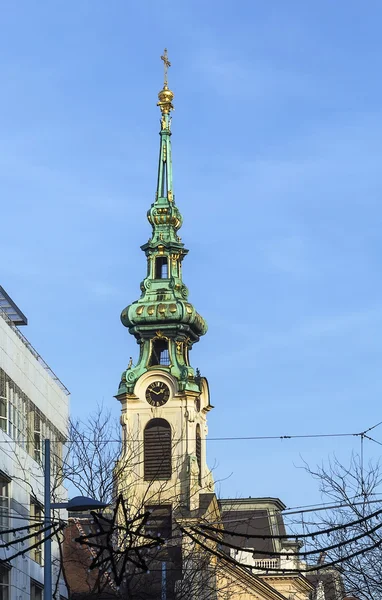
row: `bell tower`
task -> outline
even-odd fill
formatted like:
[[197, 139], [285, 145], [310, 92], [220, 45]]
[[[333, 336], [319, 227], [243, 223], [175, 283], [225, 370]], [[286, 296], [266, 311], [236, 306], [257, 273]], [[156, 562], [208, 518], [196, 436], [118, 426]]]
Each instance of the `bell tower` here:
[[136, 509], [143, 506], [171, 506], [172, 511], [179, 508], [189, 511], [199, 508], [199, 495], [213, 492], [213, 479], [206, 463], [207, 412], [211, 409], [207, 380], [190, 363], [190, 352], [193, 346], [207, 330], [207, 324], [188, 299], [189, 293], [183, 281], [182, 264], [188, 252], [178, 234], [183, 219], [176, 204], [173, 188], [171, 138], [171, 116], [174, 94], [168, 87], [167, 72], [170, 63], [165, 49], [162, 59], [164, 63], [164, 85], [158, 95], [160, 114], [160, 141], [157, 183], [155, 199], [146, 215], [152, 229], [150, 240], [141, 247], [147, 259], [147, 273], [140, 285], [141, 297], [122, 311], [121, 321], [139, 345], [139, 356], [135, 362], [131, 359], [128, 368], [123, 372], [116, 397], [122, 405], [121, 423], [123, 430], [123, 451], [115, 470], [116, 487]]

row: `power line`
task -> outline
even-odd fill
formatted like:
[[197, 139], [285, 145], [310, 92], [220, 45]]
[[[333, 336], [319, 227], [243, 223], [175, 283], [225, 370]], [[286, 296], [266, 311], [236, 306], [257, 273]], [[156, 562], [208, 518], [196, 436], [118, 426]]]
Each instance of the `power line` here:
[[[354, 521], [317, 531], [299, 535], [296, 537], [301, 538], [313, 538], [320, 535], [333, 533], [335, 531], [342, 530], [365, 522], [373, 518], [378, 518], [382, 513], [382, 509], [381, 509], [369, 515], [361, 518]], [[224, 533], [228, 535], [248, 539], [249, 537], [257, 539], [279, 539], [279, 540], [292, 538], [297, 536], [284, 534], [280, 535], [245, 534], [224, 529]], [[201, 524], [199, 527], [204, 530], [209, 530], [220, 534], [222, 531], [210, 525]], [[382, 527], [381, 523], [378, 527]]]
[[[306, 505], [307, 507], [302, 506], [286, 508], [285, 510], [280, 512], [283, 516], [287, 516], [311, 512], [318, 512], [324, 510], [332, 510], [342, 508], [350, 508], [353, 506], [363, 505], [363, 506], [382, 502], [382, 499], [370, 500], [365, 500], [358, 502], [352, 502], [353, 499], [360, 496], [356, 496], [349, 499], [350, 503], [335, 504], [327, 503], [312, 505]], [[263, 519], [265, 517], [255, 515], [254, 516], [245, 518], [241, 517], [226, 519], [223, 523], [253, 522], [252, 521]], [[9, 511], [2, 511], [3, 515], [13, 519], [27, 521], [39, 522], [39, 520], [30, 516], [23, 516], [16, 514], [16, 515]], [[240, 498], [236, 500], [233, 499], [232, 504], [240, 502]], [[60, 522], [69, 522], [68, 520], [60, 519]], [[215, 521], [216, 524], [221, 524], [222, 521]], [[295, 537], [293, 534], [288, 537]], [[382, 495], [382, 494], [372, 494], [375, 495]], [[210, 525], [214, 524], [212, 521]], [[313, 506], [315, 508], [309, 508]]]
[[330, 562], [317, 565], [310, 567], [306, 567], [302, 569], [276, 568], [270, 568], [258, 567], [246, 564], [243, 564], [233, 558], [226, 555], [209, 547], [204, 544], [183, 527], [179, 525], [180, 530], [186, 535], [190, 537], [194, 542], [206, 550], [219, 558], [230, 562], [236, 566], [243, 567], [247, 569], [256, 570], [268, 573], [269, 572], [274, 572], [280, 574], [291, 573], [302, 574], [300, 573], [315, 572], [339, 564], [357, 556], [362, 555], [378, 547], [382, 544], [382, 539], [372, 545], [357, 551], [342, 558]]
[[[332, 550], [336, 550], [344, 546], [358, 541], [369, 536], [382, 528], [382, 523], [379, 523], [378, 525], [352, 538], [348, 538], [344, 540], [331, 545], [317, 548], [313, 550], [301, 552], [288, 552], [265, 551], [255, 548], [243, 548], [234, 544], [227, 542], [223, 539], [217, 538], [199, 530], [194, 527], [190, 527], [191, 530], [197, 534], [201, 535], [210, 540], [234, 550], [254, 553], [268, 557], [282, 557], [287, 558], [292, 556], [305, 558], [308, 556], [316, 554], [325, 553]], [[297, 537], [307, 537], [306, 533]], [[230, 535], [235, 535], [225, 531], [223, 533], [227, 533]], [[318, 535], [313, 533], [312, 538]], [[257, 538], [261, 536], [252, 536]], [[268, 540], [270, 538], [266, 536]]]
[[[370, 431], [382, 424], [382, 421], [361, 432], [320, 433], [316, 434], [290, 434], [262, 436], [228, 436], [206, 437], [206, 442], [218, 442], [251, 441], [295, 440], [302, 439], [316, 439], [354, 437], [366, 438], [380, 446], [382, 443], [366, 435], [366, 432]], [[121, 445], [128, 445], [130, 443], [144, 443], [144, 439], [133, 439], [124, 444], [122, 439], [115, 438], [96, 440], [92, 440], [86, 437], [84, 437], [79, 440], [67, 439], [63, 442], [63, 439], [50, 438], [52, 443], [74, 444], [87, 445], [102, 446], [106, 444], [113, 443]], [[21, 440], [0, 440], [0, 444], [15, 444], [19, 445], [23, 444], [34, 443], [34, 437]], [[173, 438], [174, 443], [185, 441], [196, 441], [196, 438], [184, 437]]]
[[[330, 508], [333, 504], [332, 502], [329, 502], [325, 503], [319, 503], [306, 505], [302, 505], [293, 507], [288, 507], [282, 511], [285, 515], [287, 513], [284, 511], [293, 511], [299, 509], [313, 509], [314, 507], [318, 507], [317, 510], [319, 509], [323, 509], [326, 507]], [[363, 496], [360, 494], [358, 494], [354, 496], [349, 498], [349, 502]], [[375, 496], [376, 495], [382, 495], [382, 491], [381, 493], [377, 493], [373, 492], [371, 495]], [[367, 501], [370, 502], [372, 501]]]
[[381, 424], [382, 426], [382, 421], [381, 421], [375, 425], [372, 426], [367, 429], [362, 433], [365, 434], [374, 429], [380, 426]]
[[[363, 435], [365, 434], [357, 432], [351, 433], [345, 433], [317, 434], [307, 434], [268, 436], [233, 436], [207, 437], [205, 441], [251, 441], [274, 440], [307, 439], [323, 438], [346, 437], [355, 437]], [[98, 440], [91, 440], [87, 439], [78, 441], [69, 439], [63, 443], [80, 443], [84, 445], [92, 444], [97, 445], [102, 445], [108, 443], [117, 443], [122, 444], [122, 440], [118, 439]], [[30, 443], [34, 442], [34, 439], [26, 439], [24, 440], [0, 440], [0, 444], [15, 444]], [[195, 441], [197, 438], [178, 437], [173, 439], [174, 442], [183, 441]], [[142, 439], [131, 439], [130, 443], [145, 441]], [[51, 439], [51, 442], [61, 442], [63, 440]]]
[[[361, 502], [352, 502], [353, 499], [360, 496], [355, 496], [354, 498], [350, 498], [351, 503], [342, 503], [336, 504], [326, 503], [314, 505], [307, 505], [308, 507], [313, 506], [316, 508], [310, 508], [304, 509], [304, 507], [294, 507], [285, 509], [285, 511], [280, 511], [283, 517], [287, 517], [291, 515], [302, 514], [309, 512], [317, 512], [325, 510], [332, 510], [342, 508], [350, 508], [353, 506], [363, 505], [363, 506], [382, 502], [382, 499], [374, 500], [364, 500]], [[265, 518], [261, 515], [259, 516], [241, 517], [225, 519], [224, 524], [228, 523], [249, 522]], [[221, 521], [210, 522], [210, 525], [215, 524], [220, 524], [223, 522]], [[235, 500], [232, 500], [232, 505], [241, 500], [239, 499]], [[296, 537], [292, 535], [291, 537]]]
[[376, 440], [373, 438], [365, 434], [364, 437], [373, 442], [381, 446], [382, 446], [382, 443], [380, 441]]
[[[13, 560], [19, 556], [24, 554], [29, 551], [40, 546], [44, 541], [51, 538], [64, 528], [66, 526], [64, 522], [55, 527], [53, 531], [42, 540], [38, 540], [35, 544], [15, 553], [15, 554], [6, 557], [6, 561], [10, 561]], [[51, 527], [50, 523], [47, 528], [34, 532], [28, 536], [24, 538], [14, 540], [14, 541], [4, 545], [0, 546], [1, 548], [10, 546], [16, 543], [21, 542], [29, 538], [34, 537], [37, 535], [49, 530]]]
[[351, 508], [352, 506], [356, 506], [368, 504], [379, 503], [382, 501], [381, 499], [377, 500], [372, 500], [356, 502], [338, 504], [330, 505], [324, 505], [320, 508], [316, 508], [286, 512], [283, 512], [283, 515], [288, 515], [305, 513], [310, 512], [317, 512], [323, 510], [329, 510], [339, 508]]

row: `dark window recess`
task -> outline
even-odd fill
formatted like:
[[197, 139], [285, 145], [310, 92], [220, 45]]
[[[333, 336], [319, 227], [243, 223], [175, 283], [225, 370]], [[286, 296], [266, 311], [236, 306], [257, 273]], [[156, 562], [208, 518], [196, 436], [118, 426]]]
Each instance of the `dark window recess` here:
[[0, 564], [0, 599], [3, 600], [10, 600], [9, 587], [10, 572], [10, 568], [6, 565], [2, 564]]
[[42, 585], [36, 582], [32, 581], [31, 580], [30, 589], [30, 596], [31, 600], [43, 600], [43, 595], [44, 589]]
[[196, 454], [197, 462], [199, 469], [199, 477], [198, 475], [199, 483], [200, 487], [202, 483], [201, 462], [201, 443], [200, 426], [201, 425], [197, 424], [196, 429]]
[[161, 257], [157, 257], [155, 260], [155, 279], [167, 279], [168, 277], [168, 261], [167, 257], [163, 256]]
[[164, 339], [154, 339], [152, 342], [152, 352], [150, 360], [150, 366], [157, 365], [161, 365], [168, 366], [170, 363], [169, 351], [168, 346], [168, 340]]
[[0, 536], [7, 542], [9, 534], [1, 534], [2, 530], [8, 530], [10, 527], [10, 479], [1, 472], [0, 471]]
[[144, 508], [151, 513], [146, 524], [146, 533], [154, 538], [157, 537], [168, 539], [172, 537], [172, 509], [171, 505], [148, 505]]
[[163, 419], [152, 419], [147, 425], [144, 432], [144, 478], [146, 481], [161, 480], [167, 480], [171, 479], [172, 471], [171, 442], [171, 428], [168, 422]]

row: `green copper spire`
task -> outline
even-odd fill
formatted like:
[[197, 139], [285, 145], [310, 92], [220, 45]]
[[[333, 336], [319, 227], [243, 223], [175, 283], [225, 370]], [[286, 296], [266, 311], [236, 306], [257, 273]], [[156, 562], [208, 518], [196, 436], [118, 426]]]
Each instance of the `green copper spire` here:
[[147, 258], [147, 274], [141, 285], [141, 297], [122, 311], [121, 318], [122, 322], [135, 337], [140, 347], [139, 358], [135, 365], [131, 364], [122, 376], [118, 394], [133, 392], [135, 383], [142, 374], [151, 369], [162, 369], [172, 374], [178, 380], [179, 390], [188, 389], [198, 391], [198, 379], [189, 362], [189, 351], [192, 347], [207, 330], [205, 321], [188, 301], [188, 290], [182, 279], [182, 260], [188, 252], [177, 233], [182, 223], [182, 217], [175, 203], [175, 196], [173, 190], [171, 144], [171, 113], [174, 94], [168, 87], [167, 70], [170, 65], [165, 48], [163, 57], [165, 73], [163, 88], [158, 95], [161, 114], [160, 125], [160, 146], [157, 185], [155, 199], [147, 214], [148, 220], [152, 227], [152, 234], [147, 243], [141, 247]]
[[173, 242], [179, 242], [180, 238], [178, 237], [177, 232], [182, 223], [182, 217], [176, 205], [173, 190], [172, 165], [171, 142], [171, 111], [173, 108], [172, 102], [174, 95], [172, 91], [168, 88], [167, 75], [167, 69], [172, 64], [168, 61], [166, 48], [162, 57], [164, 64], [165, 72], [163, 89], [159, 92], [158, 96], [159, 100], [158, 105], [161, 111], [161, 120], [159, 161], [158, 170], [157, 187], [155, 201], [147, 213], [148, 219], [153, 228], [152, 242], [162, 241]]
[[164, 87], [158, 95], [159, 100], [158, 105], [162, 111], [161, 128], [161, 140], [159, 162], [157, 191], [156, 198], [168, 198], [168, 193], [170, 193], [170, 202], [173, 198], [172, 171], [171, 148], [170, 135], [171, 137], [171, 119], [170, 114], [173, 107], [172, 102], [174, 95], [172, 91], [168, 89], [167, 72], [168, 68], [171, 64], [168, 59], [167, 54], [167, 49], [165, 49], [164, 54], [161, 58], [164, 63]]

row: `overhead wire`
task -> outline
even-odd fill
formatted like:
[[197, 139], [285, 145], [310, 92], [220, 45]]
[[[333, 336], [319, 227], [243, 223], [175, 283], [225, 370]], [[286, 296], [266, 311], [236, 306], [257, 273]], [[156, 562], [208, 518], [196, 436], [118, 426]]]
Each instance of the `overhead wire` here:
[[369, 536], [382, 528], [382, 523], [380, 523], [372, 528], [353, 537], [331, 545], [314, 549], [314, 550], [299, 552], [290, 552], [264, 551], [256, 548], [244, 548], [225, 541], [221, 538], [217, 538], [208, 534], [203, 531], [202, 532], [195, 527], [190, 526], [190, 529], [195, 533], [201, 535], [210, 540], [234, 550], [254, 553], [266, 556], [267, 557], [282, 557], [287, 558], [291, 556], [307, 558], [306, 557], [311, 555], [328, 552], [329, 551], [338, 549], [344, 546], [358, 541]]
[[343, 558], [337, 559], [330, 562], [299, 569], [279, 568], [270, 568], [258, 567], [241, 563], [235, 559], [208, 547], [199, 540], [184, 528], [180, 527], [180, 529], [196, 543], [219, 558], [227, 560], [238, 566], [248, 569], [255, 570], [268, 573], [268, 572], [283, 573], [298, 573], [298, 574], [310, 572], [315, 572], [333, 566], [377, 548], [382, 544], [382, 539], [372, 545], [352, 553]]
[[[306, 505], [309, 506], [313, 506], [316, 508], [304, 508], [303, 506], [299, 507], [292, 507], [279, 512], [280, 516], [287, 517], [293, 515], [304, 514], [310, 512], [318, 512], [326, 510], [331, 510], [343, 508], [350, 508], [354, 506], [361, 505], [363, 506], [376, 503], [381, 504], [382, 499], [378, 499], [376, 500], [363, 500], [362, 502], [342, 503], [335, 504], [327, 503], [312, 505]], [[255, 515], [250, 517], [245, 517], [239, 516], [235, 518], [230, 517], [230, 518], [224, 520], [224, 524], [231, 523], [237, 523], [250, 522], [264, 519], [264, 515]], [[232, 499], [232, 505], [234, 505], [241, 500], [240, 499]], [[221, 520], [209, 523], [210, 525], [214, 524], [221, 524], [223, 521]], [[253, 498], [254, 502], [256, 503], [256, 498]], [[358, 495], [353, 498], [359, 497]]]
[[[365, 438], [382, 446], [382, 443], [367, 435], [368, 432], [381, 425], [382, 421], [362, 432], [350, 433], [315, 434], [270, 436], [249, 436], [211, 437], [206, 441], [244, 441], [307, 439], [341, 437], [361, 437], [361, 441]], [[322, 530], [318, 532], [296, 536], [266, 536], [262, 535], [249, 537], [257, 537], [263, 539], [289, 539], [292, 537], [313, 537], [348, 527], [368, 520], [379, 515], [382, 511], [376, 511], [376, 512], [360, 520], [349, 523], [326, 530]], [[289, 509], [284, 510], [284, 515], [299, 514], [306, 512], [315, 512], [319, 510], [335, 509], [348, 506], [348, 504], [326, 506], [314, 505], [314, 508], [301, 509], [299, 506], [294, 512]], [[41, 530], [32, 533], [20, 539], [14, 541], [11, 543], [22, 542], [34, 536], [38, 533], [43, 533], [53, 526], [53, 521], [48, 526]], [[338, 548], [347, 543], [353, 542], [365, 537], [366, 533], [337, 545], [327, 547], [326, 550], [330, 550]], [[349, 555], [346, 559], [362, 554], [371, 549], [378, 547], [382, 542], [382, 540], [372, 546], [368, 547]], [[33, 440], [0, 440], [0, 443], [7, 444], [14, 444], [26, 443]], [[67, 525], [62, 520], [55, 529], [46, 539], [50, 538]], [[7, 560], [10, 560], [21, 554], [39, 545], [40, 541], [33, 546], [16, 554]], [[80, 442], [94, 445], [100, 442], [96, 440], [84, 439]], [[101, 443], [122, 443], [120, 439], [111, 439], [102, 441]], [[7, 531], [10, 533], [23, 530], [28, 529], [28, 526]], [[368, 532], [368, 534], [372, 533], [382, 527], [381, 523]], [[297, 554], [303, 556], [316, 553], [319, 551], [311, 551]], [[29, 517], [10, 515], [12, 518], [27, 519], [33, 520]], [[236, 532], [230, 532], [225, 529], [225, 534], [238, 536]], [[341, 559], [336, 561], [332, 561], [329, 565], [337, 564], [345, 559]], [[64, 443], [75, 443], [79, 440], [69, 440]], [[180, 441], [186, 438], [175, 438], [174, 441]], [[238, 549], [227, 543], [225, 545], [234, 549]], [[371, 500], [367, 503], [379, 502], [379, 500]], [[211, 536], [210, 536], [211, 541], [219, 542]], [[58, 440], [51, 440], [52, 442], [57, 441], [62, 442], [62, 439]], [[209, 530], [216, 531], [216, 529], [210, 527]], [[31, 529], [37, 525], [29, 525]], [[189, 532], [181, 528], [189, 536]], [[248, 537], [248, 535], [241, 534], [242, 537]], [[203, 526], [203, 529], [208, 529], [208, 526]], [[317, 565], [312, 570], [318, 570]], [[280, 568], [274, 570], [280, 573]], [[325, 563], [324, 567], [328, 567], [328, 563]], [[206, 538], [209, 535], [204, 534]], [[0, 548], [5, 547], [2, 544]], [[200, 535], [199, 531], [195, 532]], [[358, 504], [364, 504], [364, 502]]]
[[[279, 435], [257, 436], [218, 436], [206, 438], [206, 441], [247, 441], [278, 440], [303, 439], [332, 438], [337, 437], [356, 437], [361, 436], [375, 428], [381, 424], [382, 422], [371, 427], [364, 431], [360, 432], [319, 433], [315, 434], [289, 434]], [[80, 441], [82, 444], [95, 444], [116, 443], [123, 444], [122, 439], [115, 438], [98, 440], [93, 440], [84, 435]], [[32, 443], [35, 438], [26, 438], [28, 439], [10, 440], [0, 440], [0, 442], [5, 444], [14, 443], [18, 444], [25, 443]], [[73, 443], [78, 443], [78, 440], [69, 438], [65, 440], [64, 444]], [[183, 441], [187, 439], [186, 437], [178, 437], [173, 439], [176, 441]], [[51, 438], [51, 442], [62, 442], [62, 439]], [[143, 439], [134, 439], [133, 442], [143, 442]]]
[[[333, 532], [345, 529], [349, 527], [355, 526], [365, 522], [373, 518], [378, 518], [382, 513], [382, 509], [356, 520], [344, 524], [331, 527], [326, 529], [299, 535], [297, 536], [300, 538], [317, 537], [320, 535], [329, 534]], [[230, 531], [224, 528], [224, 534], [242, 538], [252, 537], [251, 538], [264, 540], [269, 539], [289, 539], [295, 537], [294, 535], [286, 535], [288, 534], [277, 535], [247, 534]], [[208, 525], [200, 524], [199, 528], [220, 533], [223, 531]]]
[[[2, 561], [3, 562], [7, 562], [13, 560], [18, 557], [33, 549], [38, 547], [46, 540], [50, 539], [65, 527], [66, 525], [63, 523], [56, 527], [53, 531], [42, 540], [37, 541], [35, 544], [15, 553], [11, 555], [7, 555], [5, 560], [0, 560], [0, 565]], [[33, 537], [42, 532], [41, 531], [37, 531], [27, 537]], [[21, 539], [19, 540], [15, 540], [12, 544], [8, 544], [8, 547], [16, 543], [24, 541]], [[50, 525], [44, 530], [48, 530], [52, 527]], [[1, 548], [4, 546], [0, 546]]]
[[382, 446], [382, 443], [379, 441], [365, 434], [364, 437], [369, 440], [381, 446]]
[[[293, 515], [301, 514], [309, 512], [318, 512], [324, 510], [329, 510], [343, 508], [348, 508], [359, 505], [365, 505], [377, 503], [381, 503], [382, 499], [376, 500], [365, 500], [361, 502], [357, 502], [338, 504], [325, 503], [313, 505], [305, 505], [308, 507], [312, 506], [316, 508], [304, 508], [304, 506], [287, 508], [285, 511], [280, 511], [283, 517]], [[250, 522], [263, 519], [263, 515], [256, 515], [245, 518], [241, 517], [225, 519], [224, 520], [224, 524], [231, 523], [235, 523]], [[2, 515], [7, 516], [12, 519], [20, 520], [39, 521], [36, 517], [16, 515], [11, 512], [13, 511], [2, 511]], [[223, 520], [214, 522], [210, 522], [210, 525], [217, 524], [221, 524]], [[69, 522], [70, 518], [68, 519], [61, 518], [60, 522]], [[234, 500], [233, 499], [233, 504], [241, 499]], [[294, 535], [286, 537], [295, 537]]]

